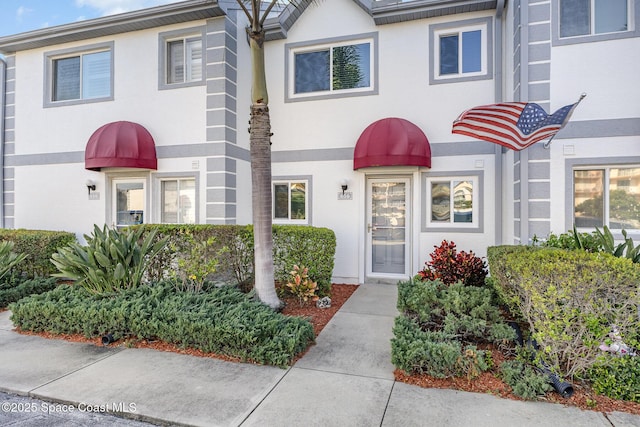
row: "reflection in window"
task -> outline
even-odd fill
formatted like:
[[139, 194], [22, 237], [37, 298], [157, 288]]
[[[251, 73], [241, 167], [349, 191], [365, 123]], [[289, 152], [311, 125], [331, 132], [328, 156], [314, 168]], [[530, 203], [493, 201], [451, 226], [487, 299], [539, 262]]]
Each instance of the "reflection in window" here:
[[431, 218], [432, 222], [455, 223], [469, 223], [473, 221], [473, 185], [472, 181], [445, 181], [441, 182], [432, 182], [431, 187]]
[[116, 225], [120, 227], [140, 224], [144, 223], [144, 200], [145, 194], [143, 182], [119, 182], [115, 184], [116, 200]]
[[191, 178], [186, 179], [166, 180], [161, 181], [161, 223], [186, 224], [195, 224], [195, 196], [196, 192], [195, 183], [195, 179]]
[[276, 182], [273, 186], [273, 205], [274, 219], [286, 221], [306, 222], [307, 218], [307, 186], [306, 182], [293, 182]]
[[111, 51], [103, 51], [81, 54], [76, 56], [57, 59], [53, 59], [52, 91], [52, 101], [63, 101], [100, 98], [111, 96]]
[[607, 226], [612, 229], [640, 230], [640, 168], [628, 168], [606, 167], [601, 169], [574, 170], [574, 220], [577, 227], [590, 228]]
[[336, 91], [361, 88], [369, 88], [371, 84], [370, 58], [371, 54], [371, 42], [330, 47], [314, 51], [296, 52], [294, 56], [295, 77], [294, 82], [294, 93], [298, 94], [327, 91]]
[[183, 83], [202, 80], [202, 63], [203, 59], [202, 44], [202, 40], [198, 37], [184, 39], [174, 40], [167, 43], [167, 84]]
[[628, 0], [560, 0], [560, 37], [570, 37], [628, 31]]

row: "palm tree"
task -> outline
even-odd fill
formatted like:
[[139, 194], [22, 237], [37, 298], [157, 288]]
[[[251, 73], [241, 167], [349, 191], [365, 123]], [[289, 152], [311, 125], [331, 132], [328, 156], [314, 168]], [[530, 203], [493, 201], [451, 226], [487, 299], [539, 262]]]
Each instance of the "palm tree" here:
[[[249, 21], [248, 33], [250, 45], [252, 72], [252, 101], [250, 109], [250, 147], [252, 178], [252, 196], [254, 236], [255, 268], [255, 288], [258, 298], [265, 304], [276, 310], [282, 309], [283, 303], [278, 297], [275, 288], [273, 258], [271, 166], [271, 132], [265, 69], [264, 53], [265, 31], [263, 26], [264, 22], [278, 0], [270, 0], [266, 3], [259, 0], [236, 0], [246, 15]], [[267, 6], [263, 11], [263, 4]]]

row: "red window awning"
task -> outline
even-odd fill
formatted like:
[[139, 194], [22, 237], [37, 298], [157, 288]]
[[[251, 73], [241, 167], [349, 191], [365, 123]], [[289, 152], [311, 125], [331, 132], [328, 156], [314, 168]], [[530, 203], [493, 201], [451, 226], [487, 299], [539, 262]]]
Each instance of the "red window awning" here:
[[372, 123], [363, 131], [356, 144], [354, 152], [354, 170], [367, 167], [382, 166], [418, 166], [431, 167], [431, 152], [428, 140], [424, 132], [414, 124], [407, 120], [399, 118], [385, 118]]
[[91, 170], [99, 170], [106, 167], [115, 167], [157, 169], [157, 160], [154, 140], [150, 133], [141, 124], [125, 121], [119, 121], [106, 124], [95, 131], [90, 137], [85, 150], [85, 168]]

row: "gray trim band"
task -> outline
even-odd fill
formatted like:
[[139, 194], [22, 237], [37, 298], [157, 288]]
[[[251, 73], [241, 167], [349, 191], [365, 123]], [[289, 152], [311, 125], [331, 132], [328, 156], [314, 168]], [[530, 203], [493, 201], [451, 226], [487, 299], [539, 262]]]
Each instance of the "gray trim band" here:
[[568, 122], [567, 126], [561, 130], [556, 137], [558, 139], [581, 138], [609, 137], [630, 136], [640, 136], [640, 118], [624, 118], [620, 119], [610, 119]]

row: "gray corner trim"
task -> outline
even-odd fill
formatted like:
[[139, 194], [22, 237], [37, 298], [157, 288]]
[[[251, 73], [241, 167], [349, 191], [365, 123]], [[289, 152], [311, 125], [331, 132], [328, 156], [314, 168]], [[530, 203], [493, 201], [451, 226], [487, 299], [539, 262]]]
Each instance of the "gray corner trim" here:
[[[331, 99], [377, 95], [379, 90], [379, 47], [378, 32], [370, 32], [345, 36], [328, 38], [302, 42], [288, 43], [284, 45], [285, 66], [284, 81], [285, 103], [327, 99]], [[310, 94], [303, 96], [293, 94], [293, 81], [289, 78], [295, 73], [294, 66], [290, 59], [292, 50], [310, 46], [329, 46], [336, 43], [341, 43], [347, 41], [352, 41], [356, 42], [364, 39], [372, 39], [371, 55], [373, 56], [373, 63], [371, 73], [372, 77], [371, 82], [372, 87], [368, 90], [353, 90], [346, 92], [341, 91], [328, 93], [324, 92], [315, 94]]]
[[573, 197], [575, 186], [573, 180], [573, 173], [575, 168], [582, 168], [610, 166], [619, 167], [640, 165], [640, 156], [627, 156], [623, 157], [606, 157], [584, 158], [575, 158], [565, 159], [565, 188], [571, 190], [565, 192], [565, 229], [570, 231], [573, 227], [574, 207]]
[[[7, 199], [4, 193], [5, 188], [4, 187], [5, 170], [4, 159], [5, 133], [5, 106], [7, 101], [6, 90], [6, 75], [7, 63], [0, 57], [0, 228], [4, 228], [4, 222], [5, 213], [4, 204]], [[13, 193], [11, 195], [13, 198]]]
[[276, 151], [272, 151], [272, 162], [275, 163], [294, 162], [317, 161], [330, 161], [353, 160], [353, 154], [354, 148], [335, 148], [333, 149], [320, 149], [298, 150]]
[[[95, 44], [46, 52], [43, 55], [44, 61], [43, 104], [43, 108], [59, 107], [72, 105], [87, 104], [102, 102], [113, 101], [115, 91], [114, 80], [115, 47], [113, 41]], [[72, 56], [74, 53], [79, 55], [93, 51], [99, 51], [101, 50], [109, 50], [111, 55], [110, 62], [110, 96], [96, 98], [61, 101], [52, 101], [53, 95], [53, 62], [56, 57]]]
[[631, 29], [630, 31], [580, 36], [560, 38], [560, 0], [552, 0], [552, 46], [559, 46], [597, 42], [611, 40], [640, 37], [640, 0], [629, 0], [628, 5], [629, 22]]
[[[273, 219], [273, 224], [290, 224], [313, 225], [313, 175], [287, 175], [285, 176], [272, 176], [272, 187], [275, 182], [280, 181], [300, 181], [304, 180], [308, 182], [308, 187], [306, 192], [307, 202], [307, 219], [306, 224], [298, 221], [280, 220]], [[273, 187], [272, 192], [273, 194]]]
[[46, 28], [10, 36], [0, 37], [0, 52], [7, 53], [90, 39], [169, 25], [221, 16], [225, 14], [216, 1], [212, 0], [189, 0], [135, 11]]
[[153, 199], [158, 202], [153, 205], [152, 216], [152, 220], [157, 223], [161, 223], [162, 211], [161, 202], [162, 198], [161, 191], [161, 181], [173, 179], [188, 179], [192, 178], [195, 179], [195, 223], [199, 225], [200, 221], [200, 172], [189, 171], [184, 173], [178, 172], [172, 172], [158, 173], [152, 172], [151, 176]]
[[529, 100], [529, 90], [528, 86], [529, 78], [528, 72], [529, 56], [529, 33], [527, 30], [529, 24], [528, 11], [528, 1], [526, 5], [522, 0], [520, 3], [520, 26], [519, 30], [520, 40], [520, 47], [519, 51], [520, 55], [518, 63], [520, 66], [520, 74], [519, 79], [520, 83], [519, 88], [519, 97], [513, 100], [517, 101], [526, 102]]
[[[201, 86], [206, 84], [205, 80], [206, 68], [205, 59], [207, 56], [207, 47], [206, 26], [193, 27], [158, 33], [158, 90], [166, 90], [186, 87]], [[167, 83], [167, 42], [174, 39], [185, 39], [191, 37], [199, 37], [201, 38], [202, 44], [202, 56], [201, 61], [202, 75], [200, 80], [178, 83]]]
[[[529, 237], [529, 214], [528, 210], [529, 190], [529, 172], [528, 168], [529, 150], [519, 150], [520, 160], [518, 164], [518, 168], [520, 173], [519, 187], [520, 189], [519, 208], [520, 228], [520, 232], [519, 236], [521, 241], [527, 241]], [[514, 198], [514, 208], [516, 203]]]
[[557, 134], [556, 138], [560, 139], [581, 138], [610, 137], [633, 136], [640, 136], [640, 118], [622, 118], [620, 119], [609, 119], [581, 121], [569, 121], [567, 125]]
[[472, 12], [477, 11], [498, 9], [497, 1], [459, 0], [438, 0], [440, 1], [428, 0], [405, 1], [397, 0], [377, 0], [372, 2], [372, 15], [376, 24], [378, 25], [394, 23], [420, 19]]
[[[429, 25], [429, 37], [430, 41], [429, 58], [429, 84], [431, 85], [494, 79], [494, 39], [493, 35], [494, 27], [494, 21], [493, 17], [487, 17], [437, 24]], [[459, 77], [441, 78], [437, 78], [437, 72], [436, 67], [438, 62], [435, 59], [435, 52], [439, 51], [437, 48], [438, 41], [435, 32], [450, 29], [458, 29], [462, 30], [467, 26], [484, 25], [486, 29], [486, 46], [482, 46], [486, 49], [486, 72], [480, 75], [468, 76], [462, 74], [456, 75]]]
[[[446, 233], [484, 233], [484, 171], [480, 170], [469, 170], [465, 171], [421, 172], [421, 204], [420, 208], [421, 214], [421, 232]], [[429, 178], [448, 177], [457, 178], [476, 177], [478, 181], [478, 192], [477, 196], [478, 204], [478, 227], [468, 227], [445, 226], [441, 227], [429, 227], [427, 224], [427, 218], [429, 210], [426, 208], [429, 203], [427, 199], [427, 182]]]

